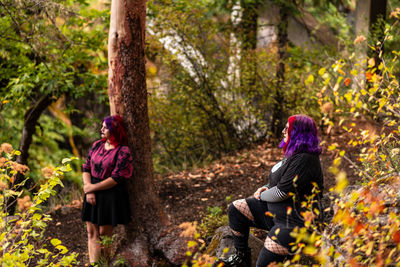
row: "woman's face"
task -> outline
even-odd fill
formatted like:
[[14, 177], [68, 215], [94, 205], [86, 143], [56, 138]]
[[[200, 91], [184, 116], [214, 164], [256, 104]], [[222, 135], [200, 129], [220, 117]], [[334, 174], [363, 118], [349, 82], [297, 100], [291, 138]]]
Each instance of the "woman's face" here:
[[282, 132], [284, 136], [284, 142], [287, 143], [288, 139], [288, 131], [289, 123], [287, 122], [285, 127]]
[[109, 139], [110, 135], [110, 131], [107, 129], [106, 124], [107, 123], [103, 122], [101, 130], [101, 138], [104, 138]]

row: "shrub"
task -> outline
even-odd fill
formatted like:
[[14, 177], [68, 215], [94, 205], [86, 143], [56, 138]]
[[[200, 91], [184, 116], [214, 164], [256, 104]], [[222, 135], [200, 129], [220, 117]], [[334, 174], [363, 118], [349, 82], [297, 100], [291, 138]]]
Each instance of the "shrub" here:
[[[331, 223], [321, 232], [313, 223], [312, 219], [303, 214], [307, 223], [305, 228], [297, 230], [294, 234], [298, 240], [292, 250], [297, 254], [291, 262], [287, 262], [286, 266], [299, 264], [301, 253], [311, 256], [318, 262], [317, 266], [398, 266], [400, 261], [400, 219], [398, 211], [399, 172], [400, 168], [399, 160], [400, 98], [397, 68], [399, 52], [393, 50], [389, 56], [378, 49], [376, 54], [380, 56], [367, 58], [361, 63], [355, 64], [357, 57], [353, 55], [346, 59], [339, 59], [329, 67], [320, 69], [319, 75], [324, 85], [319, 95], [320, 106], [329, 104], [331, 108], [325, 115], [324, 119], [327, 125], [348, 133], [352, 138], [346, 145], [361, 152], [357, 155], [351, 155], [344, 149], [339, 149], [339, 144], [330, 144], [329, 149], [335, 153], [336, 157], [330, 170], [336, 176], [337, 184], [331, 191], [337, 197], [332, 197], [334, 213]], [[347, 174], [340, 170], [341, 164], [346, 159], [358, 172], [363, 186], [348, 187]], [[385, 38], [377, 45], [369, 48], [381, 47], [393, 38], [393, 26], [397, 24], [400, 10], [398, 9], [390, 15], [397, 20], [391, 25], [386, 25]], [[356, 46], [367, 39], [358, 37], [355, 42]]]
[[209, 237], [214, 235], [215, 231], [220, 227], [226, 225], [228, 225], [228, 217], [221, 207], [217, 206], [213, 207], [207, 207], [207, 213], [202, 219], [200, 224], [198, 228], [200, 235], [205, 238]]
[[[42, 171], [46, 179], [44, 183], [40, 185], [38, 192], [30, 199], [30, 197], [23, 197], [23, 191], [16, 191], [8, 185], [13, 183], [15, 175], [20, 172], [27, 176], [29, 168], [14, 161], [15, 156], [19, 155], [19, 151], [13, 150], [12, 146], [8, 144], [2, 144], [0, 150], [0, 189], [2, 193], [0, 196], [0, 261], [0, 266], [28, 266], [33, 264], [36, 266], [70, 266], [77, 264], [76, 259], [77, 253], [70, 253], [66, 247], [62, 245], [61, 241], [57, 239], [51, 239], [50, 242], [54, 248], [49, 248], [46, 242], [46, 238], [44, 234], [47, 222], [51, 220], [50, 216], [42, 212], [42, 204], [57, 192], [53, 188], [57, 185], [62, 185], [61, 178], [65, 172], [69, 172], [71, 169], [69, 163], [72, 159], [63, 159], [62, 166], [52, 169], [47, 167]], [[14, 216], [8, 216], [4, 205], [10, 196], [16, 196], [19, 202], [20, 211]]]

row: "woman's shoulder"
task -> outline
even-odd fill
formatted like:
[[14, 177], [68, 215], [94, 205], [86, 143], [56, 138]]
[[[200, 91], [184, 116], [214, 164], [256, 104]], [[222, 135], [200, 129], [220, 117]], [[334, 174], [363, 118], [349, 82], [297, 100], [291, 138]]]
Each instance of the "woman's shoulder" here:
[[119, 152], [124, 154], [126, 153], [130, 154], [130, 150], [129, 146], [125, 145], [121, 145], [120, 150], [119, 148]]
[[93, 143], [92, 148], [92, 149], [96, 149], [96, 148], [100, 147], [101, 144], [104, 143], [102, 139], [98, 140], [97, 140]]
[[289, 160], [292, 162], [300, 162], [315, 161], [319, 161], [319, 155], [314, 153], [303, 152], [291, 156], [288, 160]]

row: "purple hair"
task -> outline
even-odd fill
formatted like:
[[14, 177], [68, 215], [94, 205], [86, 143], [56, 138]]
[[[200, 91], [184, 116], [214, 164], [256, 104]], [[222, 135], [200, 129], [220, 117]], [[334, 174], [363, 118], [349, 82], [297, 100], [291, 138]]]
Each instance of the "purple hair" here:
[[301, 153], [307, 153], [320, 154], [322, 150], [319, 144], [318, 132], [316, 124], [314, 120], [310, 117], [306, 115], [301, 114], [292, 116], [288, 120], [289, 124], [288, 131], [288, 143], [286, 144], [283, 139], [280, 146], [284, 151], [285, 157], [289, 157], [296, 154]]
[[107, 129], [110, 131], [110, 135], [109, 139], [111, 143], [111, 144], [116, 145], [120, 144], [123, 145], [127, 145], [127, 136], [126, 131], [123, 120], [119, 115], [114, 115], [116, 116], [109, 116], [104, 118], [103, 121], [106, 125]]

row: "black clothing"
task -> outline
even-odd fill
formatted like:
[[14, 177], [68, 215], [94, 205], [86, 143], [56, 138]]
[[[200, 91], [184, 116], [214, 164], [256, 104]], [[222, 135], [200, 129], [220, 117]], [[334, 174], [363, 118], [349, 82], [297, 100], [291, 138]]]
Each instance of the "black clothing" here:
[[[236, 249], [244, 250], [248, 248], [249, 227], [255, 227], [269, 231], [268, 236], [275, 242], [286, 248], [290, 251], [291, 245], [295, 240], [290, 234], [295, 227], [304, 227], [304, 221], [300, 214], [304, 209], [300, 207], [300, 203], [307, 200], [307, 196], [311, 196], [315, 184], [321, 192], [316, 197], [321, 197], [323, 188], [323, 174], [318, 154], [299, 153], [281, 161], [272, 168], [269, 179], [269, 188], [275, 187], [289, 197], [279, 202], [267, 202], [259, 200], [253, 197], [245, 199], [255, 221], [252, 221], [245, 216], [231, 204], [228, 213], [231, 230], [239, 232], [243, 235], [239, 236], [233, 234]], [[273, 261], [281, 262], [291, 255], [279, 255], [270, 251], [264, 247], [260, 253], [258, 258], [257, 267], [264, 267]], [[293, 211], [288, 214], [288, 209]]]
[[[129, 196], [127, 188], [127, 179], [123, 178], [115, 179], [112, 177], [118, 183], [109, 189], [94, 191], [96, 204], [92, 205], [87, 202], [85, 193], [83, 203], [81, 217], [83, 221], [89, 221], [99, 226], [108, 225], [116, 226], [119, 224], [128, 224], [131, 218], [131, 215], [129, 201]], [[127, 158], [126, 153], [122, 153], [123, 146], [120, 146], [114, 151], [109, 150], [114, 153], [114, 157], [110, 159], [109, 158], [105, 159], [109, 161], [108, 166], [109, 172], [116, 169], [119, 170], [124, 170], [120, 172], [131, 176], [130, 172], [120, 166], [122, 164], [132, 164], [123, 158]], [[91, 183], [94, 184], [104, 181], [104, 177], [94, 177], [92, 171], [90, 171], [91, 177]], [[94, 147], [89, 154], [90, 155], [97, 149], [101, 147], [95, 143]], [[90, 158], [86, 160], [85, 166], [90, 166]], [[100, 168], [99, 173], [104, 173], [104, 170]], [[103, 161], [99, 161], [101, 166]], [[113, 175], [116, 177], [120, 175]], [[101, 144], [101, 141], [97, 142]]]
[[272, 252], [263, 247], [261, 251], [257, 260], [256, 267], [264, 267], [268, 266], [271, 263], [275, 262], [280, 263], [278, 262], [283, 262], [287, 259], [291, 257], [292, 256], [286, 255], [280, 255]]
[[[287, 195], [294, 194], [296, 198], [290, 197], [280, 202], [268, 202], [268, 210], [275, 216], [273, 221], [277, 224], [288, 226], [304, 226], [304, 221], [300, 214], [304, 210], [300, 207], [300, 203], [307, 200], [306, 197], [311, 195], [315, 183], [321, 192], [316, 196], [317, 198], [322, 196], [323, 186], [323, 176], [322, 169], [318, 155], [307, 153], [299, 153], [288, 158], [275, 172], [271, 172], [269, 178], [269, 188], [276, 186], [278, 189]], [[287, 212], [288, 208], [292, 208], [292, 212], [288, 216]]]
[[[86, 193], [84, 199], [82, 210], [82, 221], [89, 221], [95, 224], [100, 226], [105, 225], [111, 225], [115, 227], [119, 224], [128, 224], [131, 216], [129, 202], [129, 197], [126, 182], [122, 182], [109, 189], [97, 191], [93, 192], [95, 193], [96, 205], [92, 205], [86, 202]], [[104, 180], [91, 177], [91, 183], [94, 184]]]

